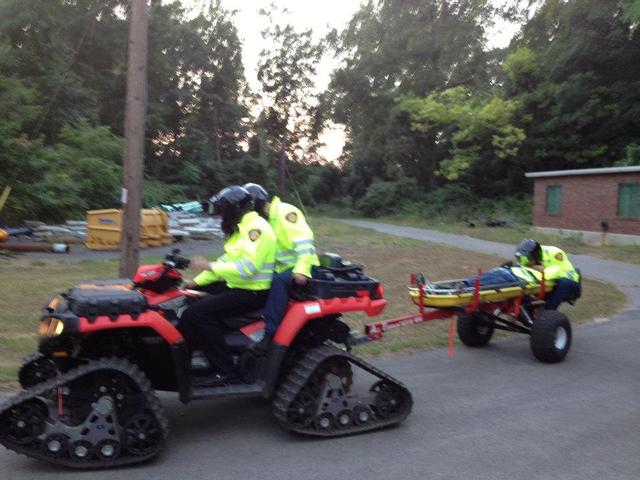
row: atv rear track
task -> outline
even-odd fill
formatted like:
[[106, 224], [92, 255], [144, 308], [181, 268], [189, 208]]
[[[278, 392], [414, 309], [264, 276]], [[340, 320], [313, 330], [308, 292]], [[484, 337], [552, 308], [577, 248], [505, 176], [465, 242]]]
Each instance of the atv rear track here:
[[[326, 437], [343, 436], [382, 428], [400, 423], [409, 415], [412, 407], [412, 397], [404, 385], [378, 369], [349, 353], [334, 347], [324, 345], [315, 348], [307, 353], [286, 377], [276, 392], [273, 404], [275, 416], [284, 428], [301, 434]], [[372, 385], [367, 395], [357, 395], [352, 392], [353, 376], [352, 365], [379, 379]]]

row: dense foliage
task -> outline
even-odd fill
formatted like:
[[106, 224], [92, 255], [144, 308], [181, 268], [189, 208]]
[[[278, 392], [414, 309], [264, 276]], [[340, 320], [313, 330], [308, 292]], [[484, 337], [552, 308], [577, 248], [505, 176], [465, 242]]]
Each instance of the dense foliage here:
[[[329, 98], [333, 120], [348, 124], [351, 145], [343, 160], [348, 177], [343, 183], [343, 192], [364, 201], [406, 186], [406, 176], [414, 180], [424, 199], [433, 197], [434, 190], [467, 192], [466, 197], [492, 199], [530, 194], [531, 186], [524, 178], [525, 171], [640, 164], [640, 63], [640, 36], [637, 30], [640, 11], [638, 0], [545, 0], [535, 10], [526, 8], [537, 2], [507, 2], [505, 10], [494, 9], [496, 2], [471, 0], [382, 0], [366, 2], [340, 37], [338, 48], [344, 55], [343, 67], [334, 73]], [[528, 19], [507, 49], [488, 50], [486, 37], [492, 21], [513, 17], [516, 12]], [[408, 188], [405, 203], [417, 203], [414, 189]]]
[[[487, 0], [366, 0], [342, 32], [332, 32], [323, 42], [287, 23], [285, 14], [273, 8], [263, 13], [269, 20], [258, 70], [261, 91], [250, 92], [244, 77], [240, 40], [233, 14], [213, 0], [195, 14], [186, 12], [180, 1], [151, 0], [144, 202], [148, 204], [202, 197], [227, 184], [258, 181], [275, 190], [278, 164], [285, 170], [289, 197], [314, 205], [331, 202], [372, 216], [410, 208], [436, 215], [456, 204], [481, 205], [496, 199], [526, 197], [532, 188], [524, 179], [525, 171], [640, 164], [640, 0], [517, 0], [498, 2]], [[128, 24], [127, 0], [0, 0], [0, 188], [10, 184], [14, 189], [1, 218], [11, 224], [29, 217], [51, 220], [81, 216], [85, 209], [117, 206], [120, 183]], [[343, 155], [336, 164], [318, 158], [318, 135], [329, 122], [345, 125], [347, 137]], [[521, 22], [521, 29], [506, 49], [492, 49], [487, 37], [493, 27], [507, 20]], [[325, 93], [312, 88], [318, 62], [325, 51], [340, 60]]]

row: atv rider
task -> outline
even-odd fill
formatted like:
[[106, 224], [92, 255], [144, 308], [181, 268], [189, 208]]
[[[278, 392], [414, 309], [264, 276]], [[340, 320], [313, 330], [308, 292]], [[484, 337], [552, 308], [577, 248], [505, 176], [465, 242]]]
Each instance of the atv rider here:
[[276, 250], [276, 240], [271, 226], [253, 210], [253, 202], [250, 193], [240, 186], [233, 186], [224, 189], [211, 199], [214, 215], [220, 214], [222, 218], [221, 227], [226, 237], [224, 244], [224, 254], [210, 264], [204, 257], [193, 257], [192, 264], [193, 268], [203, 271], [185, 286], [205, 291], [209, 294], [187, 308], [181, 318], [185, 326], [188, 342], [193, 349], [193, 342], [197, 341], [211, 364], [220, 370], [220, 374], [202, 379], [197, 383], [209, 385], [240, 382], [240, 375], [224, 339], [225, 327], [223, 319], [263, 307], [266, 303], [273, 273]]
[[545, 310], [556, 310], [562, 302], [573, 300], [580, 295], [580, 274], [570, 262], [566, 253], [562, 250], [554, 246], [544, 246], [533, 239], [524, 239], [519, 245], [514, 254], [520, 265], [532, 268], [544, 273], [545, 280], [556, 283], [553, 289], [546, 297]]
[[272, 281], [271, 290], [264, 312], [265, 328], [265, 337], [253, 349], [258, 352], [264, 352], [269, 345], [280, 323], [286, 312], [289, 298], [289, 288], [292, 282], [301, 286], [305, 285], [312, 274], [312, 267], [319, 265], [319, 260], [317, 256], [313, 232], [307, 223], [303, 214], [297, 207], [283, 202], [276, 196], [270, 197], [266, 190], [260, 185], [253, 183], [248, 183], [243, 186], [252, 196], [256, 212], [268, 220], [276, 236], [277, 242], [277, 248], [275, 274]]

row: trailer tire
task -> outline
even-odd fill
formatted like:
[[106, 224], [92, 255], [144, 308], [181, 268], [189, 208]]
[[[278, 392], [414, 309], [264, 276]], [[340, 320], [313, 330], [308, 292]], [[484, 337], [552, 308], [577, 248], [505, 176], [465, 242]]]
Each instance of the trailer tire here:
[[557, 363], [562, 361], [565, 357], [570, 349], [572, 337], [572, 332], [571, 325], [566, 315], [558, 311], [552, 310], [544, 310], [534, 321], [531, 328], [530, 343], [532, 352], [536, 359], [544, 363]]
[[464, 345], [471, 347], [481, 347], [486, 345], [490, 340], [494, 331], [494, 323], [486, 315], [476, 312], [474, 313], [465, 313], [458, 316], [457, 321], [457, 333], [459, 338]]

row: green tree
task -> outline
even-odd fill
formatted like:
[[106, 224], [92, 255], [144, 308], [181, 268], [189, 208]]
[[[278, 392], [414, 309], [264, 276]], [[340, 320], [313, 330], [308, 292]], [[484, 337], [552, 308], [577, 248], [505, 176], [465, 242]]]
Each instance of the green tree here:
[[[263, 154], [273, 153], [277, 152], [278, 166], [278, 192], [284, 195], [287, 158], [296, 161], [303, 161], [306, 155], [313, 151], [317, 132], [313, 128], [314, 92], [313, 88], [317, 65], [323, 53], [323, 45], [314, 41], [311, 30], [299, 32], [291, 24], [279, 25], [273, 15], [276, 10], [273, 5], [269, 12], [261, 9], [261, 13], [269, 22], [267, 28], [262, 31], [262, 36], [270, 47], [261, 52], [258, 67], [257, 76], [262, 88], [263, 102], [266, 106], [259, 120], [259, 126], [262, 139]], [[286, 10], [280, 13], [285, 14]]]
[[412, 129], [409, 114], [397, 108], [396, 97], [408, 95], [421, 97], [463, 84], [471, 93], [489, 89], [496, 74], [495, 54], [485, 49], [486, 30], [496, 13], [491, 2], [472, 0], [438, 1], [434, 0], [379, 0], [366, 2], [354, 16], [345, 30], [336, 38], [336, 48], [344, 64], [334, 73], [326, 99], [330, 106], [326, 109], [335, 122], [345, 124], [349, 142], [345, 165], [348, 175], [345, 185], [355, 197], [363, 195], [372, 179], [393, 180], [403, 174], [416, 179], [421, 188], [432, 188], [442, 181], [435, 175], [445, 151], [435, 136]]
[[616, 0], [547, 0], [525, 26], [514, 45], [517, 49], [506, 58], [505, 67], [507, 74], [507, 93], [521, 105], [521, 116], [517, 124], [526, 131], [527, 137], [520, 150], [519, 163], [529, 170], [610, 166], [627, 155], [626, 149], [637, 140], [640, 127], [640, 66], [636, 60], [640, 54], [640, 38], [636, 29], [623, 14], [623, 3]]
[[243, 98], [246, 88], [241, 55], [241, 45], [231, 12], [222, 8], [220, 1], [210, 2], [207, 9], [184, 26], [184, 37], [179, 47], [178, 79], [181, 87], [178, 92], [180, 119], [170, 145], [168, 160], [163, 177], [182, 183], [200, 185], [194, 191], [202, 195], [210, 194], [211, 190], [224, 186], [227, 181], [227, 174], [235, 169], [233, 163], [240, 160], [244, 154], [240, 145], [246, 141], [249, 127], [247, 119], [248, 111]]
[[[448, 180], [457, 180], [461, 177], [467, 177], [473, 184], [477, 172], [484, 169], [492, 170], [492, 174], [499, 174], [495, 169], [514, 160], [517, 155], [519, 147], [525, 137], [524, 131], [513, 124], [514, 115], [517, 109], [517, 103], [494, 96], [471, 95], [470, 91], [463, 87], [455, 87], [436, 94], [432, 94], [425, 98], [405, 97], [400, 99], [399, 108], [409, 113], [412, 121], [412, 128], [420, 133], [436, 137], [439, 144], [446, 146], [447, 154], [440, 163], [437, 173]], [[478, 182], [476, 188], [485, 183], [484, 178], [482, 183]]]

